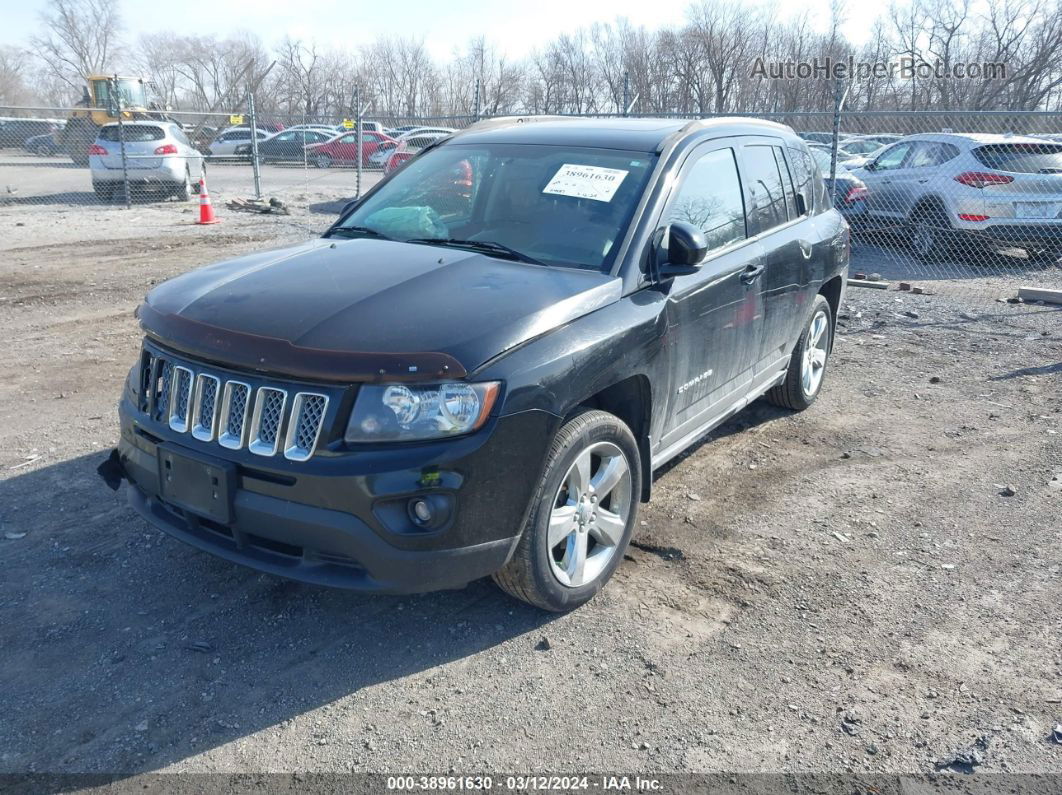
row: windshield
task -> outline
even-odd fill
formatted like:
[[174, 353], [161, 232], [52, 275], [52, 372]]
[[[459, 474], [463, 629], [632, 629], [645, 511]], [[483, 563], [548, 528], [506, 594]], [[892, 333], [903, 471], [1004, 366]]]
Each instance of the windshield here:
[[[119, 78], [117, 82], [118, 91], [120, 95], [123, 108], [145, 108], [147, 104], [145, 87], [139, 80], [128, 78]], [[107, 79], [94, 80], [97, 107], [107, 108], [113, 101], [111, 90], [111, 80]]]
[[332, 234], [377, 236], [399, 240], [486, 250], [481, 244], [493, 244], [491, 255], [502, 255], [504, 248], [528, 261], [597, 270], [609, 269], [655, 162], [655, 154], [617, 150], [540, 145], [501, 144], [463, 145], [454, 143], [430, 150], [413, 160], [378, 189], [332, 230]]

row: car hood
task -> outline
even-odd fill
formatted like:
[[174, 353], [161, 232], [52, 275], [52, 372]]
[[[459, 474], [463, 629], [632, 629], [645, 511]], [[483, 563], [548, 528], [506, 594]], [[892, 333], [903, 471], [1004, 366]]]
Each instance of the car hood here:
[[159, 342], [199, 358], [234, 366], [316, 380], [351, 381], [462, 377], [495, 356], [619, 299], [622, 280], [602, 273], [512, 262], [458, 249], [367, 239], [343, 240], [320, 239], [287, 248], [240, 257], [185, 274], [152, 289], [137, 312], [146, 333]]

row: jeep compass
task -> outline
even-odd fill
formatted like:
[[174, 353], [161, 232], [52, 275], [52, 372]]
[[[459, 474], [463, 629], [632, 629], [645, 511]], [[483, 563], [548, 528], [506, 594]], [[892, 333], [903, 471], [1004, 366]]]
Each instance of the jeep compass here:
[[311, 583], [391, 593], [453, 588], [488, 575], [513, 596], [552, 611], [569, 610], [593, 598], [621, 563], [642, 503], [650, 498], [653, 471], [760, 396], [794, 411], [810, 407], [822, 388], [848, 268], [849, 236], [804, 142], [788, 127], [756, 120], [530, 119], [489, 120], [429, 145], [345, 211], [321, 239], [207, 266], [153, 288], [137, 311], [146, 338], [120, 399], [121, 439], [113, 459], [130, 482], [129, 499], [147, 521], [192, 545], [237, 563]]

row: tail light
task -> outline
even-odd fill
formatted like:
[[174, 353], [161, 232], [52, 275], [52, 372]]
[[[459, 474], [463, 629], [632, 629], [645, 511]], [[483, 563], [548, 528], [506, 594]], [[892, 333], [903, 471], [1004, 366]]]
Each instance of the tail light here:
[[173, 154], [174, 155], [178, 154], [178, 150], [175, 144], [165, 144], [158, 147], [154, 150], [154, 154], [161, 155]]
[[108, 154], [107, 150], [98, 144], [92, 144], [87, 151], [89, 155], [105, 156]]
[[980, 222], [989, 220], [989, 216], [980, 214], [958, 213], [958, 218], [963, 221]]
[[868, 189], [862, 185], [850, 187], [844, 198], [844, 201], [849, 204], [859, 200], [865, 199], [869, 194]]
[[974, 172], [964, 172], [954, 177], [954, 180], [970, 187], [981, 189], [989, 185], [997, 185], [1012, 183], [1014, 178], [1008, 175], [989, 172]]

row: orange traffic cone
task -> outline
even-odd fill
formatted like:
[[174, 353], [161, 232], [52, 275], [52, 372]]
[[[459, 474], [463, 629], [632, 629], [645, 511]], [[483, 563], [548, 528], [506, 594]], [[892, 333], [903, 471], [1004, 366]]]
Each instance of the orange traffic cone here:
[[201, 177], [199, 185], [200, 213], [199, 220], [195, 223], [202, 225], [218, 223], [220, 221], [215, 216], [210, 198], [206, 187], [205, 177]]

